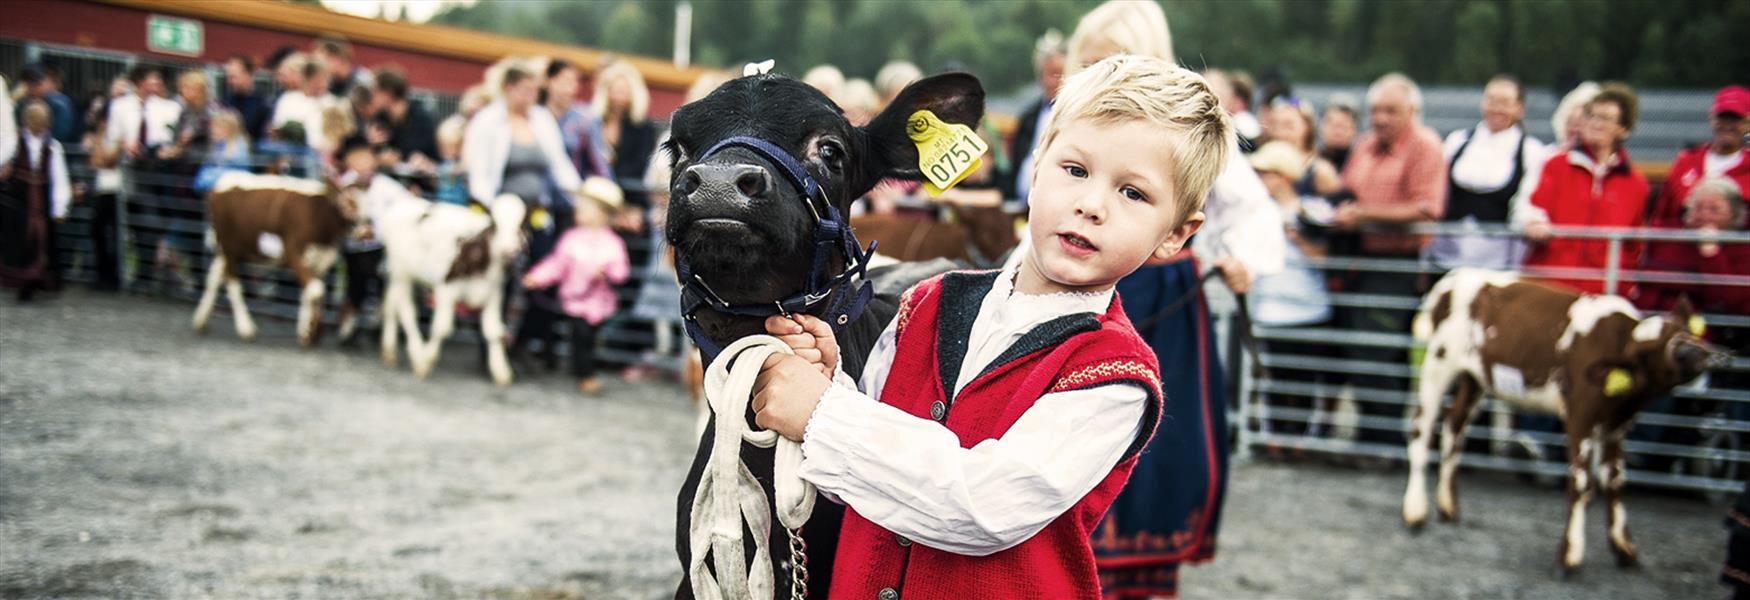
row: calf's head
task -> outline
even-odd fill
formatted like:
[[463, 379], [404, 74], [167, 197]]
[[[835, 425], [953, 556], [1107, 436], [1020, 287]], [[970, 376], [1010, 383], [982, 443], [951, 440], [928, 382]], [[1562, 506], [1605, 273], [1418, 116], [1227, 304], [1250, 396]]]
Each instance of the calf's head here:
[[521, 253], [525, 244], [522, 225], [527, 213], [527, 208], [521, 198], [512, 194], [502, 194], [493, 200], [488, 210], [493, 223], [491, 244], [493, 255], [503, 262], [508, 263]]
[[1632, 373], [1634, 388], [1649, 390], [1661, 395], [1669, 389], [1689, 382], [1708, 370], [1730, 364], [1731, 354], [1703, 339], [1705, 326], [1687, 300], [1680, 300], [1671, 313], [1648, 316], [1638, 324], [1620, 359], [1604, 362], [1599, 368], [1623, 368]]
[[[799, 81], [779, 75], [755, 75], [732, 80], [699, 101], [681, 107], [673, 114], [671, 138], [665, 145], [673, 168], [666, 237], [681, 259], [725, 301], [735, 305], [771, 303], [804, 290], [812, 268], [814, 213], [826, 214], [825, 207], [815, 206], [783, 175], [785, 167], [748, 148], [731, 146], [701, 157], [724, 139], [740, 136], [759, 138], [790, 154], [821, 187], [824, 200], [845, 215], [852, 202], [885, 178], [921, 180], [917, 149], [905, 130], [912, 113], [927, 109], [946, 122], [973, 126], [982, 118], [984, 93], [976, 77], [954, 72], [923, 79], [906, 88], [866, 126], [854, 127], [828, 97]], [[759, 320], [702, 310], [695, 317], [706, 335], [721, 342], [764, 331]], [[827, 271], [836, 274], [845, 268], [843, 256], [832, 256]]]

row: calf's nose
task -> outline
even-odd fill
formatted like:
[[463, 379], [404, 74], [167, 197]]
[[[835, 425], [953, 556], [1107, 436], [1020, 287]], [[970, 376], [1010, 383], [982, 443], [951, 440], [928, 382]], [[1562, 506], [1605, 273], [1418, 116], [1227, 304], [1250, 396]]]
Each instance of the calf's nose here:
[[679, 181], [677, 191], [684, 195], [691, 196], [696, 192], [711, 191], [732, 196], [738, 195], [749, 200], [768, 198], [773, 192], [772, 174], [762, 167], [744, 164], [700, 164], [687, 167], [683, 172]]

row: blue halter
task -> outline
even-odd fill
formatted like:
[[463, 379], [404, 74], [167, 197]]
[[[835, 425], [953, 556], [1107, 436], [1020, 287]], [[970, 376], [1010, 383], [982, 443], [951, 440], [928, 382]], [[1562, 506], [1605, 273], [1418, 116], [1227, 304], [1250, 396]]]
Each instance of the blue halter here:
[[[772, 303], [736, 305], [723, 300], [691, 268], [685, 258], [677, 254], [677, 271], [681, 284], [683, 318], [687, 334], [708, 358], [715, 357], [723, 348], [706, 336], [697, 323], [695, 313], [706, 308], [726, 314], [763, 318], [773, 315], [814, 314], [827, 322], [837, 332], [860, 316], [872, 294], [872, 288], [862, 279], [875, 247], [873, 242], [863, 251], [848, 223], [825, 197], [823, 189], [791, 154], [770, 142], [751, 136], [736, 136], [722, 140], [700, 155], [698, 160], [703, 160], [727, 148], [740, 147], [759, 155], [778, 166], [784, 177], [802, 193], [803, 199], [815, 221], [811, 265], [802, 291]], [[846, 264], [843, 272], [829, 278], [825, 272], [835, 250], [843, 256]], [[836, 295], [837, 299], [829, 304], [823, 302]]]

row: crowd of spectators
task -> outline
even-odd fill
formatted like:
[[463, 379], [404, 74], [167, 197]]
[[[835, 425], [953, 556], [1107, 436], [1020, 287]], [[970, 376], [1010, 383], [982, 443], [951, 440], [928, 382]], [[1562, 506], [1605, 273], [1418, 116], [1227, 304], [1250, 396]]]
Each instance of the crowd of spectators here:
[[[1635, 126], [1639, 101], [1626, 85], [1584, 83], [1564, 98], [1553, 120], [1556, 140], [1539, 141], [1524, 127], [1525, 88], [1507, 75], [1485, 84], [1478, 123], [1440, 137], [1421, 121], [1421, 89], [1406, 76], [1389, 74], [1370, 85], [1364, 103], [1340, 95], [1318, 108], [1275, 78], [1256, 94], [1249, 74], [1210, 69], [1205, 73], [1245, 137], [1241, 146], [1268, 193], [1298, 272], [1249, 274], [1231, 280], [1237, 292], [1259, 279], [1255, 316], [1266, 325], [1312, 325], [1387, 332], [1408, 330], [1403, 310], [1336, 305], [1308, 289], [1413, 297], [1442, 272], [1463, 266], [1520, 269], [1585, 292], [1605, 292], [1603, 270], [1614, 255], [1617, 269], [1739, 275], [1743, 245], [1713, 242], [1625, 242], [1614, 253], [1606, 241], [1552, 235], [1565, 226], [1652, 227], [1713, 232], [1742, 231], [1750, 170], [1744, 139], [1750, 132], [1750, 90], [1734, 86], [1720, 91], [1708, 115], [1713, 139], [1678, 155], [1656, 196], [1623, 147]], [[438, 201], [466, 205], [511, 192], [530, 204], [528, 263], [545, 258], [574, 223], [574, 199], [585, 178], [596, 175], [621, 186], [625, 210], [613, 211], [611, 224], [638, 261], [657, 254], [662, 199], [648, 190], [665, 162], [656, 157], [662, 129], [649, 115], [649, 93], [637, 69], [624, 62], [580, 66], [563, 60], [506, 59], [462, 97], [457, 113], [439, 123], [429, 105], [416, 99], [407, 73], [392, 65], [363, 66], [343, 39], [322, 37], [307, 48], [285, 47], [265, 57], [231, 56], [214, 82], [203, 67], [174, 74], [143, 63], [89, 98], [75, 100], [61, 91], [60, 75], [51, 64], [29, 64], [18, 73], [0, 129], [0, 180], [32, 172], [34, 144], [50, 139], [96, 172], [91, 182], [54, 190], [55, 163], [46, 166], [50, 200], [72, 193], [91, 204], [98, 284], [113, 288], [122, 280], [115, 230], [124, 171], [187, 177], [194, 183], [178, 186], [139, 176], [131, 183], [158, 201], [125, 205], [129, 215], [158, 216], [198, 207], [200, 195], [227, 170], [269, 171], [308, 177], [339, 176], [348, 150], [368, 149], [373, 168]], [[1026, 203], [1033, 149], [1069, 57], [1063, 36], [1054, 31], [1040, 38], [1033, 53], [1039, 92], [1021, 111], [1007, 137], [983, 127], [992, 148], [985, 167], [947, 197], [953, 201]], [[893, 62], [872, 81], [849, 79], [828, 64], [812, 68], [802, 77], [840, 105], [853, 122], [865, 122], [923, 71], [909, 63]], [[1631, 275], [1615, 290], [1648, 309], [1662, 309], [1685, 297], [1704, 310], [1741, 314], [1750, 309], [1750, 296], [1731, 286], [1635, 282]], [[142, 228], [131, 239], [151, 249], [136, 266], [173, 285], [192, 284], [185, 238]], [[1317, 270], [1305, 266], [1324, 256], [1413, 260], [1426, 267], [1421, 275], [1368, 269]], [[563, 316], [533, 291], [515, 338], [534, 341]], [[915, 184], [883, 182], [857, 211], [893, 212], [902, 198], [920, 198]], [[46, 112], [47, 128], [39, 140], [22, 123], [32, 105]], [[1439, 236], [1414, 235], [1408, 227], [1429, 222], [1461, 228]], [[1397, 362], [1398, 350], [1356, 349], [1354, 358]], [[1315, 306], [1305, 310], [1284, 308], [1284, 295]], [[1505, 225], [1523, 234], [1506, 237], [1482, 230]]]

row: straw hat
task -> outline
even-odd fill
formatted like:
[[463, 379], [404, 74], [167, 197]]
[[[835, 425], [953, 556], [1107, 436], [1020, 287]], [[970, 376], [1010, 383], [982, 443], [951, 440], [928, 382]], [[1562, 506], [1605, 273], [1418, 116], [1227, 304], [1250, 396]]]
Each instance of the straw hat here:
[[1250, 156], [1250, 162], [1254, 169], [1261, 173], [1273, 172], [1284, 176], [1291, 180], [1299, 180], [1304, 174], [1308, 161], [1300, 152], [1296, 151], [1290, 143], [1283, 141], [1271, 141], [1262, 146]]
[[598, 176], [588, 176], [577, 190], [575, 194], [577, 198], [582, 199], [593, 200], [609, 213], [617, 212], [623, 208], [624, 203], [623, 194], [619, 186], [609, 179]]

